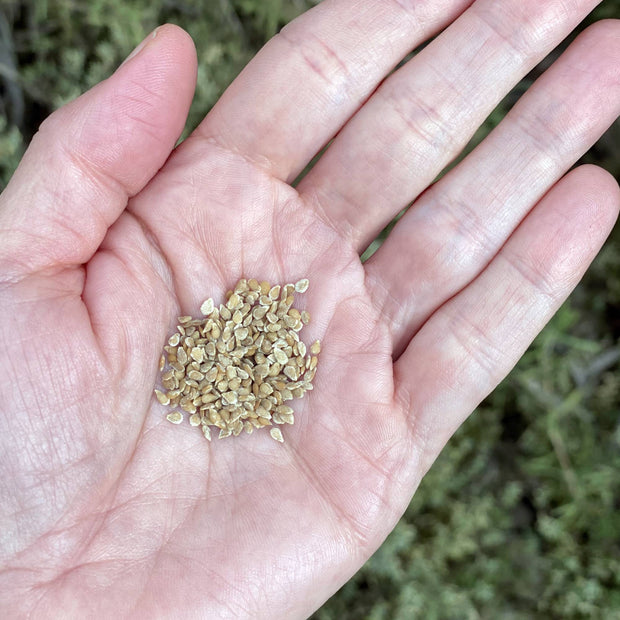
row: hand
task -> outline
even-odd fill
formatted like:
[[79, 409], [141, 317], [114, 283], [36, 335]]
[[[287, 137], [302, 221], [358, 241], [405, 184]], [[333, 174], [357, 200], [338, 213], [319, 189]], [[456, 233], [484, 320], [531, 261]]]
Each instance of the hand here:
[[[431, 184], [514, 83], [561, 41], [597, 2], [593, 0], [505, 0], [438, 0], [387, 2], [327, 0], [283, 30], [253, 60], [190, 138], [175, 149], [195, 87], [196, 61], [191, 39], [177, 27], [163, 26], [111, 77], [45, 121], [0, 201], [1, 458], [0, 495], [0, 603], [4, 617], [61, 617], [303, 618], [321, 604], [362, 565], [398, 521], [418, 483], [452, 433], [508, 371], [578, 281], [614, 224], [620, 193], [610, 174], [589, 165], [564, 173], [619, 115], [619, 23], [601, 22], [581, 35], [472, 154], [435, 184]], [[180, 314], [196, 314], [204, 297], [218, 298], [242, 276], [284, 283], [308, 276], [312, 285], [303, 299], [313, 318], [303, 337], [324, 342], [314, 391], [295, 403], [297, 423], [285, 429], [285, 445], [274, 442], [266, 432], [207, 443], [195, 427], [170, 425], [153, 395], [162, 346]], [[409, 202], [414, 202], [381, 249], [363, 265], [358, 256], [387, 222]], [[451, 23], [450, 27], [411, 61], [382, 82], [401, 57]], [[295, 189], [290, 185], [314, 154], [337, 134], [327, 153]]]

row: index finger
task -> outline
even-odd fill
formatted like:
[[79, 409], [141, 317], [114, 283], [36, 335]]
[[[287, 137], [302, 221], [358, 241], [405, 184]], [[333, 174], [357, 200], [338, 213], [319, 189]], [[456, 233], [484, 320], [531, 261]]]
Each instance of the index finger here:
[[220, 147], [236, 152], [260, 165], [270, 174], [283, 180], [292, 181], [309, 161], [337, 132], [366, 100], [385, 76], [412, 50], [446, 26], [471, 4], [472, 0], [325, 0], [317, 6], [289, 24], [264, 47], [242, 72], [195, 131], [193, 137], [206, 138]]

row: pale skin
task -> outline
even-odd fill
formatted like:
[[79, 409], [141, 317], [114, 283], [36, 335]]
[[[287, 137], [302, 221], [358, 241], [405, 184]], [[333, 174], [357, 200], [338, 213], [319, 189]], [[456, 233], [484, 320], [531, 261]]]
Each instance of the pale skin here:
[[[392, 530], [429, 467], [454, 431], [506, 374], [583, 275], [614, 224], [620, 201], [618, 186], [608, 173], [591, 165], [567, 171], [620, 114], [620, 31], [618, 22], [597, 23], [578, 38], [475, 151], [436, 184], [430, 184], [512, 86], [574, 29], [597, 2], [592, 0], [391, 0], [326, 0], [275, 37], [248, 66], [190, 138], [175, 149], [195, 87], [196, 58], [192, 40], [176, 26], [163, 26], [110, 78], [54, 114], [42, 126], [0, 201], [0, 310], [2, 415], [0, 419], [0, 605], [3, 617], [305, 618], [349, 579]], [[319, 337], [324, 345], [314, 391], [294, 404], [297, 424], [285, 427], [282, 446], [263, 432], [207, 443], [197, 428], [171, 425], [153, 395], [161, 349], [180, 314], [196, 314], [205, 297], [219, 298], [242, 276], [284, 283], [308, 276], [312, 285], [302, 300], [314, 319], [302, 334], [308, 343]], [[395, 213], [414, 202], [381, 249], [364, 265], [358, 255]], [[314, 154], [335, 137], [325, 156], [295, 189], [290, 185]], [[407, 53], [446, 27], [446, 31], [387, 80], [386, 76]]]

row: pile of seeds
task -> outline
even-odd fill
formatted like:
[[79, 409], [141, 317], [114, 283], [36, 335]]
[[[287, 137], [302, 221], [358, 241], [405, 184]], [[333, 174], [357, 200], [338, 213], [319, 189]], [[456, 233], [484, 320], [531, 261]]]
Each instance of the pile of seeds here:
[[220, 428], [219, 437], [238, 436], [244, 429], [248, 434], [263, 427], [270, 427], [271, 438], [283, 442], [283, 437], [278, 425], [294, 423], [294, 410], [285, 403], [295, 398], [302, 398], [306, 391], [312, 390], [320, 349], [319, 340], [308, 348], [300, 339], [298, 333], [310, 320], [310, 313], [293, 308], [294, 293], [303, 293], [308, 289], [309, 281], [304, 278], [295, 284], [275, 285], [253, 279], [242, 279], [226, 295], [226, 303], [216, 307], [212, 299], [207, 299], [200, 308], [204, 318], [180, 317], [176, 332], [170, 337], [160, 361], [164, 391], [154, 390], [158, 401], [177, 410], [166, 416], [174, 425], [183, 422], [185, 412], [189, 414], [189, 424], [200, 427], [206, 439], [211, 440], [211, 425]]

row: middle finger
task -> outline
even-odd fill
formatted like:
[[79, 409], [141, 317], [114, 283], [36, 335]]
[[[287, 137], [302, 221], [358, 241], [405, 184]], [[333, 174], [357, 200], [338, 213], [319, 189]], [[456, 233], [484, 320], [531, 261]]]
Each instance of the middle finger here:
[[362, 251], [400, 210], [416, 198], [463, 148], [476, 130], [509, 90], [571, 31], [599, 1], [595, 0], [504, 0], [478, 0], [442, 34], [402, 68], [385, 81], [369, 101], [344, 128], [318, 163], [299, 185], [298, 190], [314, 208], [318, 209]]

